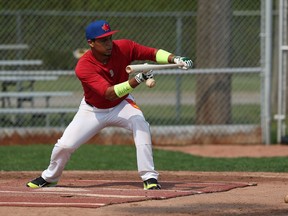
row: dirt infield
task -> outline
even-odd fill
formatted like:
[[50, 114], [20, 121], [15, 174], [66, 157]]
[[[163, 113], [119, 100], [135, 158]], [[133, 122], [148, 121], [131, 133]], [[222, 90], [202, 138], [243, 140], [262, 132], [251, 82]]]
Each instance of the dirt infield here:
[[[0, 180], [0, 206], [38, 207], [68, 207], [97, 208], [109, 205], [136, 202], [150, 200], [162, 200], [179, 197], [207, 193], [212, 193], [228, 191], [232, 189], [252, 186], [256, 185], [252, 183], [232, 182], [208, 182], [188, 180], [182, 181], [180, 177], [177, 182], [161, 180], [162, 190], [157, 190], [147, 191], [143, 190], [142, 183], [138, 180], [127, 180], [126, 175], [130, 176], [135, 175], [135, 172], [120, 172], [114, 173], [115, 178], [111, 179], [107, 179], [105, 175], [101, 175], [103, 179], [99, 178], [99, 172], [89, 172], [90, 176], [87, 176], [87, 172], [67, 172], [66, 176], [59, 183], [56, 187], [33, 189], [25, 187], [26, 181], [22, 177], [25, 173], [13, 172], [1, 172], [2, 180]], [[31, 174], [36, 175], [33, 171]], [[110, 174], [108, 171], [106, 176]]]
[[[9, 207], [5, 206], [0, 206], [0, 215], [27, 215], [31, 216], [35, 215], [55, 215], [59, 216], [70, 215], [101, 215], [105, 216], [116, 215], [122, 216], [147, 215], [174, 215], [206, 215], [265, 215], [288, 215], [288, 204], [284, 203], [284, 198], [288, 193], [288, 174], [284, 173], [256, 173], [234, 172], [184, 172], [180, 171], [174, 172], [160, 171], [161, 176], [160, 181], [166, 189], [183, 190], [183, 183], [215, 183], [257, 183], [257, 186], [236, 188], [222, 192], [212, 193], [192, 194], [168, 199], [152, 199], [148, 198], [137, 202], [128, 202], [117, 204], [103, 206], [98, 208], [92, 207], [85, 208], [73, 207], [17, 207], [13, 206]], [[133, 186], [133, 190], [138, 190], [142, 185], [136, 172], [130, 171], [100, 171], [94, 172], [75, 171], [69, 172], [65, 171], [60, 183], [63, 186], [70, 185], [70, 189], [81, 181], [81, 187], [95, 185], [99, 186], [99, 180], [104, 179], [111, 185], [111, 182], [124, 181], [123, 188]], [[21, 187], [25, 181], [35, 177], [40, 172], [0, 172], [1, 176], [0, 180], [0, 184], [7, 183], [17, 188], [17, 184]], [[275, 146], [275, 151], [273, 155], [273, 147], [257, 146], [257, 151], [254, 155], [258, 157], [265, 156], [284, 156], [288, 155], [287, 146]], [[209, 156], [217, 157], [230, 149], [229, 157], [233, 154], [237, 158], [237, 151], [240, 156], [246, 155], [243, 152], [249, 152], [249, 156], [254, 156], [250, 153], [256, 149], [255, 146], [250, 148], [246, 146], [218, 146], [221, 150], [218, 155], [215, 152]], [[210, 146], [193, 146], [188, 152], [194, 154], [196, 150], [205, 149], [205, 153], [215, 151], [214, 147], [208, 148]], [[66, 200], [72, 200], [75, 194], [62, 194]], [[178, 189], [173, 186], [180, 182]], [[131, 182], [127, 184], [127, 175]], [[27, 201], [31, 194], [26, 194]], [[197, 189], [202, 189], [198, 184]], [[198, 152], [199, 156], [204, 153]], [[89, 183], [89, 179], [94, 181]], [[80, 181], [73, 182], [75, 179]], [[100, 185], [104, 186], [103, 181]], [[96, 204], [96, 201], [91, 202]]]

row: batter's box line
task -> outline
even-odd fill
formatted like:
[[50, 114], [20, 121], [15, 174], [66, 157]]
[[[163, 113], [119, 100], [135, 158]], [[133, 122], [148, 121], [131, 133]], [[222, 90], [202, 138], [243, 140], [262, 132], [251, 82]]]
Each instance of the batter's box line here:
[[54, 191], [46, 191], [40, 190], [42, 191], [37, 190], [39, 191], [33, 191], [29, 192], [25, 191], [26, 192], [20, 191], [0, 191], [0, 193], [19, 194], [48, 194], [64, 196], [85, 197], [90, 197], [109, 198], [119, 198], [123, 199], [132, 198], [145, 198], [148, 196], [142, 195], [143, 196], [137, 195], [138, 196], [132, 195], [109, 195], [93, 193], [74, 193]]
[[[239, 184], [245, 184], [245, 185], [249, 184], [249, 186], [253, 186], [258, 184], [254, 182], [249, 183], [249, 182], [242, 183], [244, 182], [242, 182], [220, 181], [214, 182], [210, 181], [206, 182], [200, 181], [202, 182], [194, 181], [187, 181], [177, 182], [175, 183], [175, 181], [161, 181], [160, 179], [160, 185], [161, 183], [176, 184], [178, 185], [185, 184], [197, 184], [202, 185], [200, 184], [207, 185], [209, 184], [213, 185], [218, 184], [216, 185]], [[73, 180], [64, 180], [61, 182], [100, 182], [109, 183], [107, 182], [116, 183], [120, 182], [135, 183], [139, 183], [139, 181], [135, 180], [110, 180], [98, 179], [94, 180], [90, 179], [77, 179]]]
[[75, 203], [66, 203], [68, 202], [62, 203], [46, 203], [26, 202], [0, 202], [0, 206], [34, 206], [51, 206], [56, 207], [69, 206], [77, 206], [81, 207], [85, 206], [98, 207], [105, 206], [108, 204], [104, 203]]
[[[189, 193], [193, 192], [194, 193], [202, 193], [196, 190], [190, 190], [189, 188], [185, 188], [182, 190], [176, 189], [167, 189], [163, 188], [160, 190], [145, 190], [142, 188], [119, 188], [107, 187], [105, 188], [98, 188], [95, 190], [102, 191], [137, 191], [149, 193], [158, 193], [168, 192], [185, 193]], [[56, 191], [60, 191], [65, 188], [65, 191], [69, 191], [69, 188], [74, 189], [76, 188], [80, 190], [81, 186], [66, 186], [58, 185], [54, 187], [49, 187], [45, 188], [37, 189], [36, 190]], [[86, 189], [84, 190], [88, 191], [90, 190]]]

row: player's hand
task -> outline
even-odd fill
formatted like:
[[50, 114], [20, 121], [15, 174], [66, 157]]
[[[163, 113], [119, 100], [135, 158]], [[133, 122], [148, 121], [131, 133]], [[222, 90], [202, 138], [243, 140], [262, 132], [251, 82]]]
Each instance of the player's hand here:
[[179, 66], [179, 68], [187, 70], [188, 68], [192, 68], [193, 66], [193, 61], [187, 57], [175, 56], [174, 59], [174, 63], [177, 64], [182, 64], [182, 66]]
[[139, 83], [141, 83], [149, 79], [152, 79], [154, 75], [153, 74], [153, 70], [151, 70], [145, 73], [143, 71], [142, 73], [138, 73], [135, 77], [136, 81]]

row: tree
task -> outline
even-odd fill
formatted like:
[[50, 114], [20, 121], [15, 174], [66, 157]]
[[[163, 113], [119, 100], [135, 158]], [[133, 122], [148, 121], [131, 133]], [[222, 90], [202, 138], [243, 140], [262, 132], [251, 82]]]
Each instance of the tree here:
[[[198, 0], [197, 19], [197, 38], [196, 53], [197, 55], [196, 68], [224, 68], [229, 67], [231, 46], [230, 47], [231, 39], [231, 28], [232, 14], [231, 1], [223, 0]], [[201, 74], [196, 76], [196, 124], [227, 124], [231, 123], [231, 74]]]

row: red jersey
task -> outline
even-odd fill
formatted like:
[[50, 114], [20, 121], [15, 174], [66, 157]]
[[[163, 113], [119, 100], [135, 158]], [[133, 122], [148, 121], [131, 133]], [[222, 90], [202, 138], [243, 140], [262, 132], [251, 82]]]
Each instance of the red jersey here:
[[111, 56], [106, 65], [95, 59], [93, 55], [91, 50], [87, 51], [79, 60], [77, 64], [75, 69], [76, 75], [81, 82], [83, 87], [85, 100], [90, 104], [98, 108], [103, 109], [114, 107], [124, 100], [127, 96], [111, 101], [105, 99], [105, 93], [108, 87], [127, 81], [130, 75], [125, 70], [127, 65], [131, 64], [132, 61], [139, 60], [147, 60], [156, 61], [156, 50], [157, 49], [141, 45], [135, 42], [130, 40], [123, 39], [121, 40], [113, 40], [113, 46]]

